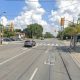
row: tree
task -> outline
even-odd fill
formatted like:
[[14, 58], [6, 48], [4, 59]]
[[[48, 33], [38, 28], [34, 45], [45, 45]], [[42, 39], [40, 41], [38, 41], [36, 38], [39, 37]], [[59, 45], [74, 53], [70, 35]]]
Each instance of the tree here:
[[28, 27], [23, 30], [27, 35], [28, 36], [31, 38], [36, 37], [34, 38], [38, 38], [42, 36], [43, 31], [43, 27], [40, 25], [36, 23], [35, 24], [31, 24], [27, 26]]
[[57, 38], [61, 38], [62, 32], [63, 31], [59, 31], [57, 35]]
[[2, 26], [4, 25], [0, 24], [0, 32], [2, 30]]
[[15, 32], [21, 32], [21, 29], [15, 29]]
[[15, 32], [13, 31], [14, 32], [8, 30], [10, 29], [6, 28], [5, 28], [3, 32], [4, 32], [3, 35], [5, 37], [10, 37], [15, 36]]
[[31, 32], [32, 31], [27, 28], [26, 28], [22, 31], [24, 32], [26, 37], [31, 38], [32, 37]]
[[46, 32], [44, 35], [45, 38], [53, 38], [53, 36], [50, 32]]
[[77, 31], [76, 30], [74, 27], [68, 27], [64, 29], [64, 35], [68, 35], [73, 36], [75, 34], [76, 34]]
[[64, 28], [64, 30], [63, 31], [59, 31], [58, 35], [56, 36], [61, 37], [62, 33], [63, 34], [63, 38], [67, 39], [65, 38], [68, 37], [70, 38], [70, 37], [75, 35], [79, 33], [80, 33], [80, 26], [77, 26], [77, 24], [72, 25], [74, 24], [68, 24], [68, 27]]

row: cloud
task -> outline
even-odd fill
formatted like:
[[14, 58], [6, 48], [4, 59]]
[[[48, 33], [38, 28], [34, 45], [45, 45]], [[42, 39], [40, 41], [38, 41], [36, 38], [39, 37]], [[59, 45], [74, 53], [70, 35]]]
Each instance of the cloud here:
[[2, 16], [0, 20], [1, 24], [3, 24], [5, 27], [8, 23], [8, 21], [6, 17], [4, 16]]
[[39, 0], [25, 0], [25, 6], [23, 7], [23, 11], [21, 12], [19, 16], [15, 17], [13, 20], [9, 20], [9, 22], [5, 16], [5, 20], [4, 23], [8, 23], [4, 25], [6, 25], [11, 23], [12, 21], [14, 23], [15, 27], [15, 28], [19, 28], [23, 29], [27, 27], [27, 25], [34, 23], [37, 23], [42, 25], [43, 27], [43, 33], [48, 32], [49, 32], [53, 33], [54, 31], [53, 26], [50, 25], [47, 21], [43, 20], [43, 17], [46, 12], [44, 9], [43, 7], [42, 9], [41, 3], [40, 5]]
[[43, 15], [44, 15], [46, 11], [45, 12], [44, 8], [42, 8], [39, 2], [39, 0], [25, 0], [26, 6], [24, 7], [22, 13], [21, 11], [21, 15], [15, 18], [14, 21], [16, 28], [21, 28], [22, 29], [26, 27], [26, 25], [28, 25], [32, 23], [37, 23], [42, 25], [43, 27], [43, 33], [48, 32], [54, 33], [53, 32], [52, 26], [51, 26], [46, 22], [48, 21], [43, 20]]
[[25, 0], [26, 5], [27, 3], [28, 8], [26, 9], [36, 9], [41, 7], [40, 3], [39, 5], [39, 0]]
[[20, 16], [16, 17], [14, 20], [14, 22], [17, 27], [18, 29], [18, 27], [21, 28], [25, 28], [27, 24], [28, 25], [32, 23], [38, 23], [43, 24], [44, 20], [42, 18], [45, 12], [45, 11], [41, 6], [39, 2], [39, 0], [35, 0], [35, 3], [34, 0], [25, 0], [26, 5], [23, 9], [23, 11], [22, 11]]
[[[76, 21], [80, 12], [80, 3], [79, 5], [80, 1], [80, 0], [56, 0], [57, 2], [56, 3], [58, 4], [56, 4], [58, 7], [58, 9], [54, 11], [54, 10], [51, 11], [51, 15], [49, 20], [53, 22], [55, 27], [58, 26], [60, 26], [60, 21], [61, 17], [65, 17], [65, 27], [67, 27], [67, 26], [69, 22], [69, 21], [73, 21], [73, 17], [75, 21]], [[57, 24], [57, 25], [56, 26], [56, 24]]]

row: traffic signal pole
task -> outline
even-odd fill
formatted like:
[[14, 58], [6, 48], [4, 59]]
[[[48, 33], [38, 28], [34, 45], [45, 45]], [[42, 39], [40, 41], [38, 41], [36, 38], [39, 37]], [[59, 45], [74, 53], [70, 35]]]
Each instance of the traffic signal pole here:
[[64, 33], [64, 24], [65, 18], [61, 18], [61, 27], [62, 33], [61, 38], [63, 41]]
[[[71, 36], [70, 47], [70, 48], [74, 48], [75, 50], [76, 42], [76, 37], [77, 39], [75, 32], [74, 35]], [[61, 38], [63, 41], [64, 35], [64, 26], [65, 18], [61, 18], [61, 23], [60, 21], [62, 33]], [[73, 29], [75, 27], [74, 20], [74, 19], [73, 17], [73, 22], [69, 21], [67, 22], [71, 22], [73, 26]], [[77, 22], [77, 24], [78, 24], [78, 23]]]
[[0, 38], [1, 38], [0, 42], [1, 46], [2, 44], [3, 39], [2, 41], [3, 38], [3, 25], [1, 25], [1, 29], [0, 34], [1, 35]]

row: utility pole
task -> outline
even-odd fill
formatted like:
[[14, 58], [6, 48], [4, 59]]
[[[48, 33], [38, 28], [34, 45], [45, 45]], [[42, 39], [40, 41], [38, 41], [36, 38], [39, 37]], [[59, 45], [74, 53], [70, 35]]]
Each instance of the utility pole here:
[[[77, 40], [77, 36], [76, 33], [78, 32], [74, 32], [74, 33], [71, 37], [71, 42], [70, 42], [73, 49], [75, 49]], [[72, 27], [75, 28], [76, 27], [74, 22], [74, 18], [73, 17]], [[77, 21], [77, 27], [78, 25], [78, 19]]]
[[1, 33], [1, 44], [2, 46], [3, 36], [3, 26], [2, 24]]
[[0, 43], [2, 46], [2, 42], [3, 32], [3, 25], [0, 25], [1, 29], [0, 32], [1, 38]]
[[[1, 42], [0, 42], [2, 46], [3, 36], [3, 32], [4, 28], [3, 24], [3, 20], [2, 19], [1, 30]], [[3, 13], [7, 13], [5, 12], [4, 12], [0, 15], [1, 17]]]
[[[74, 35], [71, 35], [70, 46], [70, 48], [74, 48], [75, 46], [75, 42]], [[74, 28], [75, 24], [74, 26], [74, 19], [73, 17], [72, 27]]]
[[[33, 26], [33, 12], [31, 15], [32, 23]], [[31, 29], [31, 36], [33, 40], [33, 31]]]

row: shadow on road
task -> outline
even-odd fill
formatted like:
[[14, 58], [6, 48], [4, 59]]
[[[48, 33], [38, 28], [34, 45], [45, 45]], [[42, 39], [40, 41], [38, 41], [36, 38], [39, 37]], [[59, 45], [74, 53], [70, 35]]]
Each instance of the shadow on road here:
[[58, 46], [57, 49], [62, 51], [63, 52], [70, 53], [75, 52], [76, 53], [80, 53], [80, 45], [77, 46], [73, 49], [69, 47], [71, 46]]
[[57, 46], [57, 50], [68, 53], [72, 52], [71, 51], [71, 50], [69, 46]]

